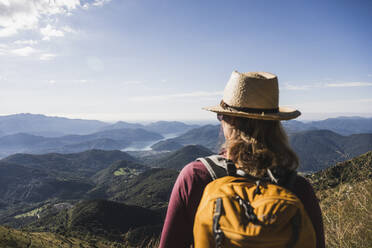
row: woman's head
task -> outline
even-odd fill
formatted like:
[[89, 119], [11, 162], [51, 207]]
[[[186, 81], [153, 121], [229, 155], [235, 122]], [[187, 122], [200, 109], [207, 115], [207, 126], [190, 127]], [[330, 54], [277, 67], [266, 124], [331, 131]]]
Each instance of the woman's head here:
[[236, 165], [236, 166], [253, 175], [259, 176], [266, 172], [266, 168], [282, 167], [293, 170], [297, 168], [299, 163], [296, 155], [289, 146], [287, 137], [281, 125], [280, 121], [273, 121], [245, 118], [223, 115], [221, 122], [222, 127], [226, 141], [224, 147], [226, 150], [227, 157], [233, 161]]
[[287, 137], [279, 121], [297, 118], [301, 113], [297, 110], [287, 108], [279, 107], [279, 93], [278, 80], [275, 74], [264, 72], [254, 72], [240, 73], [234, 70], [225, 88], [223, 98], [219, 105], [206, 108], [205, 109], [216, 113], [223, 117], [221, 123], [226, 140], [225, 147], [227, 152], [227, 156], [234, 161], [237, 166], [242, 168], [249, 173], [259, 175], [263, 173], [268, 168], [279, 166], [294, 169], [298, 167], [298, 159], [296, 155], [290, 147], [288, 143]]

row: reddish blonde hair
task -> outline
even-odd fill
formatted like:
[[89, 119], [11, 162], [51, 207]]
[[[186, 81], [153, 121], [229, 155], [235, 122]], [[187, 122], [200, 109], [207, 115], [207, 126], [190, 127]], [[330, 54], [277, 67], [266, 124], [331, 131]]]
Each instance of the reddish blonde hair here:
[[280, 122], [280, 121], [263, 120], [228, 116], [224, 116], [223, 121], [230, 125], [232, 129], [230, 134], [224, 145], [228, 158], [232, 160], [236, 165], [239, 168], [243, 170], [247, 173], [256, 176], [261, 176], [265, 173], [267, 168], [282, 167], [287, 169], [294, 170], [299, 166], [299, 160], [296, 154], [290, 147], [287, 136]]

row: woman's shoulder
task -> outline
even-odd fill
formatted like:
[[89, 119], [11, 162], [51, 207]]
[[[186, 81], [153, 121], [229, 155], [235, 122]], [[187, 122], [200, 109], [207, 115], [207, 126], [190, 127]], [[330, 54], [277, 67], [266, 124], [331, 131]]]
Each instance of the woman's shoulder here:
[[184, 166], [180, 173], [180, 176], [184, 178], [191, 178], [195, 179], [196, 178], [200, 180], [211, 181], [211, 177], [210, 174], [207, 169], [201, 161], [196, 160], [194, 161], [193, 161]]
[[311, 183], [304, 177], [300, 175], [297, 175], [295, 179], [294, 183], [291, 190], [294, 193], [300, 198], [302, 202], [306, 205], [313, 201], [318, 202], [315, 192]]
[[205, 167], [202, 162], [198, 160], [195, 160], [185, 165], [182, 169], [182, 171], [186, 171], [199, 170], [204, 170], [205, 168]]
[[304, 177], [298, 174], [297, 173], [294, 183], [294, 188], [295, 188], [299, 187], [305, 189], [303, 188], [311, 189], [313, 192], [313, 188], [310, 182]]

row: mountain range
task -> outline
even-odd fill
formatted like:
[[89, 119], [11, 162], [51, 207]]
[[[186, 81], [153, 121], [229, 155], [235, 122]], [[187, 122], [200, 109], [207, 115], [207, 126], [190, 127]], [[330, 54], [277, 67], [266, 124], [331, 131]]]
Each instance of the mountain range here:
[[287, 132], [292, 133], [301, 131], [316, 130], [329, 130], [339, 134], [347, 136], [347, 135], [363, 133], [372, 133], [372, 118], [366, 118], [360, 117], [354, 116], [356, 117], [345, 117], [329, 118], [324, 120], [307, 122], [301, 122], [296, 120], [284, 121], [282, 123]]
[[17, 114], [4, 116], [0, 116], [0, 136], [9, 135], [19, 133], [25, 133], [37, 136], [50, 137], [58, 137], [73, 134], [84, 135], [104, 131], [118, 129], [143, 129], [151, 132], [155, 132], [162, 135], [173, 134], [180, 134], [199, 126], [193, 124], [189, 125], [181, 122], [173, 121], [158, 121], [147, 124], [131, 123], [120, 121], [113, 124], [95, 120], [91, 120], [73, 119], [61, 117], [54, 117], [37, 114], [21, 113], [23, 114]]
[[71, 119], [62, 117], [53, 117], [37, 114], [31, 114], [25, 113], [23, 114], [17, 114], [5, 116], [0, 116], [0, 130], [3, 135], [7, 135], [19, 133], [24, 133], [33, 134], [37, 136], [52, 137], [62, 136], [68, 134], [87, 134], [91, 133], [96, 132], [101, 128], [108, 125], [108, 124], [100, 121], [92, 120]]
[[[0, 117], [0, 153], [4, 158], [0, 160], [0, 224], [22, 229], [24, 232], [0, 226], [0, 247], [27, 240], [39, 247], [57, 247], [61, 245], [80, 247], [125, 247], [136, 246], [149, 241], [153, 237], [158, 237], [171, 191], [179, 172], [185, 165], [199, 157], [204, 157], [218, 152], [220, 146], [224, 141], [220, 125], [209, 125], [201, 126], [185, 124], [181, 122], [158, 122], [147, 124], [120, 122], [112, 124], [97, 121], [75, 120], [64, 118], [25, 114]], [[313, 122], [288, 121], [282, 122], [289, 135], [290, 144], [300, 158], [300, 172], [305, 172], [308, 178], [323, 198], [344, 184], [358, 184], [371, 179], [372, 118], [342, 117]], [[147, 148], [142, 150], [123, 152], [130, 147]], [[53, 246], [44, 246], [48, 239], [53, 240]]]
[[[134, 123], [119, 121], [113, 124], [95, 120], [70, 119], [63, 117], [54, 117], [37, 114], [22, 113], [24, 114], [19, 114], [0, 116], [0, 136], [19, 133], [26, 133], [38, 136], [51, 137], [55, 137], [73, 134], [78, 134], [80, 135], [93, 133], [106, 130], [119, 129], [144, 129], [151, 132], [155, 132], [162, 135], [171, 134], [180, 134], [195, 128], [199, 127], [199, 125], [191, 124], [186, 124], [182, 122], [174, 121], [159, 121], [146, 124]], [[344, 135], [349, 135], [359, 133], [372, 133], [372, 118], [356, 117], [342, 117], [330, 118], [324, 120], [305, 122], [295, 120], [285, 121], [282, 122], [287, 131], [293, 132], [317, 129], [326, 129]]]
[[32, 135], [24, 133], [19, 133], [0, 137], [0, 155], [3, 156], [9, 155], [15, 153], [30, 153], [39, 154], [55, 152], [62, 153], [74, 153], [92, 149], [115, 150], [123, 149], [129, 146], [134, 142], [143, 142], [143, 143], [155, 141], [163, 139], [164, 138], [160, 134], [144, 130], [145, 129], [115, 129], [111, 130], [102, 131], [86, 135], [70, 135], [59, 137], [45, 137]]
[[155, 132], [158, 133], [162, 135], [177, 134], [181, 134], [186, 132], [192, 129], [199, 127], [199, 125], [188, 125], [184, 123], [176, 121], [163, 121], [153, 122], [145, 125], [143, 124], [135, 123], [131, 123], [120, 121], [116, 123], [102, 128], [100, 129], [103, 130], [108, 130], [128, 128], [136, 129], [140, 128], [151, 132]]

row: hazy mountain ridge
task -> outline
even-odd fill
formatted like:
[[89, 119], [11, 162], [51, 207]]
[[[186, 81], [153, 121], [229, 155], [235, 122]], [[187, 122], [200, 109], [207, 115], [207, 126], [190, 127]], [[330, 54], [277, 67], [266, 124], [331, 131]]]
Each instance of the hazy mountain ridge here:
[[[136, 129], [138, 128], [161, 134], [180, 133], [184, 133], [192, 129], [200, 127], [199, 125], [191, 124], [186, 124], [182, 122], [174, 121], [159, 121], [146, 124], [134, 123], [119, 121], [113, 124], [95, 120], [72, 119], [63, 117], [54, 117], [37, 114], [13, 114], [15, 115], [0, 116], [0, 136], [19, 133], [26, 133], [38, 136], [51, 137], [62, 136], [70, 134], [75, 134], [84, 135], [107, 130], [122, 129]], [[359, 133], [372, 133], [372, 118], [356, 117], [344, 117], [342, 116], [334, 118], [329, 118], [324, 120], [305, 122], [295, 120], [283, 121], [283, 124], [289, 132], [303, 131], [317, 129], [327, 129], [343, 135], [347, 135]]]
[[[133, 149], [141, 149], [141, 146], [151, 145], [152, 142], [163, 139], [162, 135], [171, 136], [179, 135], [199, 126], [197, 125], [191, 125], [175, 121], [160, 121], [147, 124], [131, 123], [120, 121], [111, 125], [107, 123], [96, 121], [63, 118], [29, 114], [16, 114], [18, 115], [0, 116], [0, 158], [16, 153], [28, 153], [39, 154], [56, 152], [57, 153], [74, 153], [92, 149], [113, 150], [120, 150], [128, 148]], [[1, 125], [3, 125], [5, 131], [1, 130]], [[87, 128], [81, 130], [85, 124]], [[76, 127], [73, 126], [76, 122]]]
[[319, 129], [327, 129], [343, 135], [347, 135], [363, 133], [372, 133], [372, 118], [354, 117], [338, 117], [336, 118], [330, 118], [325, 120], [319, 121], [313, 121], [309, 123], [308, 124], [308, 125], [313, 126]]
[[199, 125], [191, 124], [186, 124], [182, 122], [176, 121], [156, 121], [158, 122], [154, 122], [147, 125], [145, 125], [145, 129], [153, 132], [157, 132], [164, 135], [165, 134], [171, 134], [176, 133], [181, 134], [193, 129], [200, 127]]
[[175, 138], [165, 140], [153, 145], [155, 148], [160, 146], [165, 148], [171, 144], [174, 143], [186, 146], [187, 145], [200, 145], [205, 147], [215, 152], [219, 151], [219, 144], [223, 144], [222, 143], [224, 139], [221, 136], [220, 129], [220, 125], [206, 125], [201, 127], [193, 129]]
[[17, 134], [0, 137], [0, 155], [24, 152], [22, 153], [35, 153], [39, 154], [55, 152], [63, 153], [80, 152], [90, 149], [101, 149], [105, 150], [122, 149], [132, 144], [133, 141], [140, 142], [146, 142], [159, 140], [164, 137], [156, 133], [147, 131], [143, 129], [117, 129], [115, 130], [108, 130], [86, 135], [69, 135], [56, 138], [50, 138], [21, 133], [22, 134]]
[[108, 125], [108, 124], [100, 121], [94, 120], [71, 119], [62, 117], [53, 117], [37, 114], [13, 114], [15, 115], [0, 116], [0, 129], [3, 134], [27, 133], [48, 136], [60, 136], [68, 134], [85, 134], [92, 133], [97, 131], [101, 128]]
[[174, 151], [179, 149], [183, 147], [184, 146], [178, 143], [173, 140], [165, 140], [163, 141], [158, 142], [150, 147], [152, 148], [150, 149], [157, 151]]
[[284, 127], [288, 133], [293, 133], [305, 131], [316, 130], [330, 130], [341, 135], [347, 136], [348, 135], [363, 133], [372, 133], [372, 118], [356, 117], [358, 116], [352, 117], [341, 117], [334, 118], [329, 118], [324, 120], [307, 122], [303, 122], [295, 120], [283, 121], [282, 123]]
[[114, 124], [104, 127], [100, 130], [112, 130], [125, 128], [136, 129], [140, 128], [151, 132], [155, 132], [163, 135], [172, 134], [181, 134], [186, 132], [192, 129], [199, 127], [199, 125], [189, 125], [182, 122], [176, 121], [160, 121], [154, 122], [147, 124], [132, 123], [120, 121]]
[[372, 134], [356, 134], [348, 136], [343, 136], [328, 130], [314, 130], [312, 131], [307, 131], [293, 134], [289, 136], [290, 144], [300, 158], [300, 171], [310, 171], [314, 172], [328, 167], [337, 162], [344, 161], [351, 158], [372, 150]]
[[139, 129], [137, 128], [143, 129], [144, 127], [144, 125], [139, 123], [132, 123], [121, 121], [119, 121], [115, 123], [101, 128], [99, 131], [103, 131], [119, 129]]
[[[100, 128], [101, 131], [83, 135], [67, 135], [52, 138], [35, 135], [28, 133], [17, 133], [0, 137], [0, 156], [4, 156], [16, 153], [33, 153], [38, 154], [54, 152], [63, 153], [69, 153], [80, 152], [89, 149], [100, 149], [104, 150], [123, 149], [129, 148], [133, 150], [150, 145], [157, 140], [162, 140], [156, 144], [152, 145], [153, 149], [158, 151], [175, 150], [173, 147], [179, 148], [186, 145], [202, 145], [215, 152], [218, 152], [219, 147], [224, 141], [219, 125], [207, 125], [200, 127], [196, 125], [190, 125], [180, 122], [160, 121], [148, 124], [130, 123], [121, 121], [112, 125], [106, 124]], [[328, 129], [343, 135], [349, 135], [363, 132], [368, 133], [372, 133], [372, 118], [350, 117], [341, 117], [304, 123], [296, 120], [286, 121], [282, 121], [283, 125], [289, 134], [313, 130]], [[38, 126], [39, 132], [34, 131], [31, 133], [41, 133], [48, 130], [47, 126], [50, 122], [63, 120], [68, 122], [70, 126], [76, 121], [81, 127], [81, 120], [76, 120], [64, 118], [50, 117], [40, 115], [22, 114], [21, 115], [3, 116], [0, 118], [13, 120], [26, 119], [25, 123], [32, 122], [39, 119], [44, 123]], [[179, 133], [179, 137], [163, 140], [161, 134], [167, 135]], [[25, 131], [25, 128], [18, 128], [19, 125], [14, 125], [14, 130]], [[36, 124], [32, 124], [31, 127], [35, 128]]]

